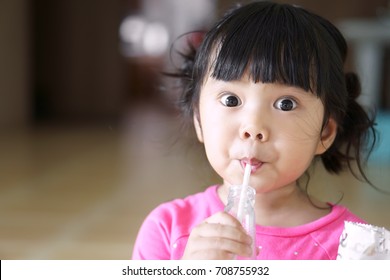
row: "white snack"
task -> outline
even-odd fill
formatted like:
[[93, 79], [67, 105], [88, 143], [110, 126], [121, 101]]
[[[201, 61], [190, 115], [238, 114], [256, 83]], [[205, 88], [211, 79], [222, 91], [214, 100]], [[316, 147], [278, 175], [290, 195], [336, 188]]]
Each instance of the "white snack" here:
[[344, 229], [340, 237], [337, 260], [390, 260], [390, 232], [384, 228], [366, 224], [357, 223], [346, 221]]

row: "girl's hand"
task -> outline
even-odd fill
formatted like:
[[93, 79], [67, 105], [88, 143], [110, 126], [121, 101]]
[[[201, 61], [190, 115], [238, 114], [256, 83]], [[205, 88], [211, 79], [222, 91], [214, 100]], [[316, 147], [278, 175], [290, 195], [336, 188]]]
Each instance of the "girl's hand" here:
[[189, 237], [182, 259], [214, 259], [218, 260], [225, 259], [233, 259], [237, 255], [250, 257], [252, 251], [251, 246], [252, 240], [245, 230], [236, 218], [225, 212], [218, 212], [218, 213], [210, 217], [193, 229]]

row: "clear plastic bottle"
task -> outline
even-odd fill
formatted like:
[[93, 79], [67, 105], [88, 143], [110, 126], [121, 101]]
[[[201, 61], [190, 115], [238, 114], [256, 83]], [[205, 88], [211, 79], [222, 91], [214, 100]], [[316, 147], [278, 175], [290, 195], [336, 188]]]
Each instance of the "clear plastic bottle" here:
[[256, 244], [256, 229], [254, 208], [255, 196], [255, 190], [249, 186], [246, 187], [246, 191], [245, 200], [243, 206], [244, 206], [241, 217], [238, 217], [238, 210], [240, 202], [242, 186], [240, 185], [235, 185], [230, 187], [227, 204], [225, 207], [224, 211], [230, 214], [238, 219], [244, 228], [247, 232], [252, 238], [252, 256], [248, 258], [239, 256], [235, 259], [256, 259], [256, 252], [255, 248]]

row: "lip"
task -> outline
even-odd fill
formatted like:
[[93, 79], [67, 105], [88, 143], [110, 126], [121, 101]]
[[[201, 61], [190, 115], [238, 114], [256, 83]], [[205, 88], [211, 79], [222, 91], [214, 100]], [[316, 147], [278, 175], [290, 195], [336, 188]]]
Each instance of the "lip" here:
[[257, 171], [263, 164], [263, 162], [255, 158], [242, 158], [240, 161], [240, 163], [243, 169], [245, 169], [246, 165], [249, 164], [251, 165], [251, 173], [253, 173]]

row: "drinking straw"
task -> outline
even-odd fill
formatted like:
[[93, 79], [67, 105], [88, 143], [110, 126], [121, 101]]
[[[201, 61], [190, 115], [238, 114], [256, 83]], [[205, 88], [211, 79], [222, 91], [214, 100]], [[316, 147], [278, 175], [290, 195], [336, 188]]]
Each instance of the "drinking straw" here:
[[237, 213], [237, 218], [242, 224], [243, 220], [243, 214], [245, 206], [245, 204], [247, 200], [247, 191], [249, 183], [249, 180], [251, 172], [251, 166], [250, 164], [246, 164], [245, 170], [244, 173], [243, 182], [242, 184], [240, 198]]

